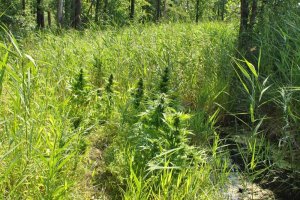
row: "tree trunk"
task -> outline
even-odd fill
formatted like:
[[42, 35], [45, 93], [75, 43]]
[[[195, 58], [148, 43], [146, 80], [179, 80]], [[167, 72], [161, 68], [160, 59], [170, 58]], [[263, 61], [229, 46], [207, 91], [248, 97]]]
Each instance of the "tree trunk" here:
[[163, 16], [166, 17], [167, 9], [167, 0], [164, 0], [163, 11]]
[[72, 1], [74, 2], [74, 13], [72, 25], [75, 28], [79, 28], [81, 23], [81, 0], [76, 0]]
[[63, 24], [63, 2], [64, 4], [63, 0], [58, 0], [57, 15], [57, 21], [59, 27], [60, 25], [60, 28]]
[[254, 26], [255, 25], [258, 12], [258, 0], [252, 0], [250, 5], [250, 0], [241, 0], [241, 15], [240, 28], [239, 41], [239, 45], [240, 49], [245, 49], [249, 48], [249, 45], [251, 45]]
[[200, 12], [199, 8], [200, 4], [200, 0], [197, 0], [196, 3], [196, 23], [198, 23], [199, 22]]
[[100, 0], [96, 0], [95, 13], [95, 22], [98, 22], [99, 20], [99, 18], [100, 14], [99, 16], [100, 8]]
[[225, 17], [225, 4], [226, 4], [225, 0], [222, 0], [221, 3], [221, 20], [224, 21]]
[[161, 14], [161, 0], [157, 0], [157, 4], [156, 7], [157, 5], [156, 12], [156, 21], [158, 22], [160, 18]]
[[240, 28], [240, 34], [246, 33], [248, 29], [248, 25], [249, 9], [249, 4], [248, 0], [241, 0], [241, 11]]
[[106, 21], [107, 21], [108, 15], [108, 0], [104, 0], [103, 11], [103, 16], [104, 16], [103, 20]]
[[37, 19], [36, 17], [37, 21], [37, 27], [39, 28], [43, 28], [45, 27], [44, 12], [42, 5], [43, 1], [44, 0], [37, 0], [37, 13], [36, 15]]
[[130, 19], [134, 19], [135, 11], [135, 0], [131, 0], [130, 11]]
[[22, 9], [24, 15], [25, 14], [26, 4], [26, 0], [21, 0], [22, 5]]
[[257, 0], [252, 0], [252, 4], [251, 13], [249, 27], [252, 31], [254, 26], [255, 25], [257, 14], [258, 7], [258, 3]]
[[48, 27], [51, 27], [51, 13], [48, 9], [47, 13], [48, 21]]
[[241, 0], [240, 10], [241, 12], [240, 23], [239, 40], [239, 45], [238, 45], [240, 50], [247, 49], [248, 43], [249, 42], [248, 39], [248, 28], [249, 10], [249, 4], [248, 0]]

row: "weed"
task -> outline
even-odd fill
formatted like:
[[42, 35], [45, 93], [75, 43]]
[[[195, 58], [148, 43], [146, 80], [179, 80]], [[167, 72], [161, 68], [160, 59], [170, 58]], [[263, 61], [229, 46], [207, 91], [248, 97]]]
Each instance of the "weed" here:
[[144, 97], [144, 83], [142, 78], [138, 81], [136, 90], [134, 94], [133, 95], [134, 101], [133, 99], [134, 103], [134, 107], [137, 109], [139, 108], [142, 101]]

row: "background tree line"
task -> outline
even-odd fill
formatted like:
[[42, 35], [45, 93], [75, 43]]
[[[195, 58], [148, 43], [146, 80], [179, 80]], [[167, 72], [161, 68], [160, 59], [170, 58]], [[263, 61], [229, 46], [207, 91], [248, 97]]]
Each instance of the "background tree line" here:
[[249, 42], [249, 33], [254, 31], [258, 21], [262, 23], [277, 21], [281, 19], [287, 11], [299, 10], [299, 4], [298, 0], [288, 0], [284, 1], [278, 0], [13, 0], [9, 1], [5, 0], [0, 0], [0, 21], [12, 28], [36, 28], [55, 27], [70, 27], [79, 28], [92, 24], [101, 25], [105, 24], [122, 25], [134, 22], [143, 22], [174, 21], [197, 22], [204, 20], [240, 20], [240, 32], [246, 34], [241, 34], [241, 40], [243, 44]]
[[[276, 27], [285, 26], [287, 20], [291, 20], [295, 19], [294, 15], [299, 15], [300, 9], [300, 4], [299, 0], [197, 0], [13, 0], [9, 1], [5, 0], [0, 0], [0, 23], [6, 25], [9, 29], [17, 31], [50, 28], [74, 28], [78, 29], [93, 26], [106, 26], [106, 25], [119, 26], [134, 23], [163, 22], [185, 22], [218, 21], [233, 21], [239, 24], [239, 29], [238, 48], [250, 61], [255, 63], [258, 52], [256, 47], [260, 47], [263, 42], [262, 40], [265, 36], [277, 38], [281, 37], [279, 33], [273, 30]], [[281, 47], [283, 44], [277, 44]]]
[[78, 28], [93, 22], [97, 24], [115, 24], [122, 25], [127, 24], [133, 21], [137, 22], [158, 21], [198, 21], [206, 19], [213, 20], [219, 20], [232, 19], [232, 12], [236, 12], [239, 2], [236, 0], [11, 0], [13, 1], [0, 0], [1, 8], [0, 7], [1, 17], [1, 22], [14, 26], [28, 26], [42, 28], [49, 26], [54, 26], [53, 21], [55, 20], [58, 27], [73, 27]]
[[260, 47], [263, 42], [262, 40], [265, 36], [277, 38], [281, 37], [279, 32], [272, 31], [275, 27], [285, 26], [288, 19], [293, 20], [295, 15], [299, 15], [300, 9], [300, 4], [299, 0], [197, 0], [13, 0], [9, 1], [5, 0], [0, 0], [0, 23], [6, 25], [9, 29], [19, 31], [25, 30], [42, 29], [51, 27], [58, 28], [74, 28], [78, 29], [93, 26], [106, 26], [106, 25], [119, 26], [134, 23], [163, 22], [185, 22], [218, 21], [233, 21], [239, 24], [239, 28], [238, 49], [246, 58], [255, 63], [258, 56], [258, 52], [256, 47]]

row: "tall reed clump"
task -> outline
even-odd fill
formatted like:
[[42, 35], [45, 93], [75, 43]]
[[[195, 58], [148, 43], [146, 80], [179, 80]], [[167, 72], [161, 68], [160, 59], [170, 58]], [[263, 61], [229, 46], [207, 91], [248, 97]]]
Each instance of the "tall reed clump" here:
[[[274, 131], [273, 138], [278, 138], [282, 141], [288, 138], [295, 141], [296, 132], [299, 121], [296, 119], [300, 112], [299, 107], [297, 105], [300, 95], [298, 91], [300, 80], [299, 70], [300, 52], [300, 40], [299, 42], [300, 30], [298, 27], [300, 20], [299, 10], [297, 6], [292, 6], [298, 3], [298, 2], [291, 0], [274, 7], [278, 11], [273, 13], [272, 4], [266, 6], [257, 28], [259, 33], [255, 36], [256, 44], [261, 50], [262, 54], [259, 58], [261, 65], [261, 73], [266, 76], [270, 76], [270, 81], [273, 85], [273, 95], [269, 98], [273, 100], [270, 104], [272, 103], [273, 114], [271, 114], [272, 119], [276, 121], [273, 126], [277, 125], [282, 127], [273, 127], [279, 131]], [[289, 127], [290, 131], [284, 130]], [[286, 111], [288, 107], [290, 111]], [[270, 121], [270, 127], [272, 122]]]
[[[74, 129], [70, 118], [72, 97], [68, 94], [67, 87], [68, 75], [64, 72], [55, 70], [51, 64], [35, 60], [20, 48], [15, 38], [8, 32], [4, 42], [9, 47], [9, 54], [5, 53], [4, 59], [1, 63], [1, 79], [2, 93], [0, 97], [0, 128], [1, 132], [0, 141], [1, 145], [0, 156], [1, 162], [0, 171], [1, 175], [0, 184], [0, 198], [7, 199], [66, 199], [71, 198], [71, 190], [77, 182], [76, 166], [78, 163], [80, 141], [81, 135]], [[4, 50], [1, 45], [1, 52]], [[56, 76], [52, 73], [57, 73]]]
[[[243, 142], [239, 141], [237, 145], [239, 153], [241, 157], [246, 174], [253, 180], [262, 180], [265, 182], [270, 182], [274, 177], [278, 177], [278, 182], [281, 186], [276, 183], [267, 183], [277, 192], [280, 194], [284, 193], [284, 196], [289, 195], [290, 192], [295, 192], [294, 188], [299, 186], [298, 178], [299, 168], [296, 166], [299, 161], [296, 157], [300, 155], [297, 153], [299, 138], [295, 134], [297, 128], [295, 128], [299, 122], [296, 118], [299, 117], [297, 108], [293, 109], [300, 89], [296, 86], [287, 86], [284, 80], [279, 84], [276, 78], [278, 75], [276, 70], [268, 75], [262, 65], [261, 67], [264, 52], [260, 52], [257, 67], [246, 60], [235, 60], [235, 69], [237, 77], [240, 83], [240, 87], [244, 92], [242, 103], [239, 108], [245, 108], [235, 117], [242, 123], [237, 129], [243, 129], [245, 135]], [[289, 174], [289, 178], [285, 178], [285, 174]], [[300, 195], [296, 191], [295, 195]], [[285, 191], [289, 191], [287, 194]]]
[[[273, 102], [276, 109], [277, 116], [273, 118], [277, 118], [281, 127], [278, 127], [279, 133], [274, 134], [279, 138], [279, 146], [284, 149], [281, 150], [290, 152], [291, 157], [297, 157], [293, 152], [300, 140], [296, 133], [299, 126], [299, 121], [300, 111], [298, 106], [300, 95], [299, 91], [300, 79], [299, 65], [300, 59], [300, 43], [299, 39], [300, 35], [300, 29], [297, 27], [300, 22], [299, 9], [295, 7], [292, 9], [288, 4], [284, 4], [276, 9], [281, 9], [286, 11], [280, 17], [275, 13], [267, 13], [270, 20], [277, 18], [271, 25], [260, 26], [261, 36], [256, 37], [261, 47], [263, 54], [261, 60], [261, 62], [265, 67], [263, 72], [272, 74], [272, 82], [273, 82], [277, 92]], [[293, 162], [295, 165], [295, 159]]]

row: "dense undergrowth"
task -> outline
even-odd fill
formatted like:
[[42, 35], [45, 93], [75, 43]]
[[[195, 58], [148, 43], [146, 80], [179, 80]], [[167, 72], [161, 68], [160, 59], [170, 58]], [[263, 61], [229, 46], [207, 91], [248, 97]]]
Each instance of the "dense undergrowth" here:
[[[1, 69], [4, 73], [1, 101], [1, 175], [1, 192], [3, 198], [46, 198], [50, 199], [69, 198], [91, 198], [92, 194], [116, 198], [121, 195], [128, 199], [141, 195], [140, 198], [163, 198], [170, 194], [175, 198], [183, 198], [187, 195], [192, 198], [208, 195], [219, 195], [218, 187], [211, 182], [209, 174], [215, 170], [207, 157], [206, 147], [190, 147], [188, 126], [195, 127], [194, 137], [204, 137], [213, 132], [206, 117], [214, 112], [213, 101], [225, 87], [228, 81], [230, 70], [223, 70], [229, 67], [229, 55], [233, 52], [236, 32], [233, 26], [226, 27], [217, 23], [210, 23], [199, 26], [188, 24], [175, 24], [143, 27], [129, 27], [123, 30], [108, 30], [104, 32], [87, 31], [77, 32], [65, 32], [56, 36], [52, 33], [37, 33], [27, 37], [17, 47], [17, 42], [12, 37], [4, 42], [1, 51], [8, 55], [9, 50], [9, 61], [4, 57]], [[196, 112], [195, 120], [191, 119], [191, 124], [186, 124], [184, 112]], [[167, 68], [165, 75], [165, 83], [161, 83], [161, 76]], [[179, 135], [173, 139], [173, 143], [169, 140], [173, 132]], [[134, 93], [139, 82], [140, 92]], [[150, 134], [147, 138], [141, 134]]]
[[[290, 34], [288, 25], [275, 36], [272, 30], [265, 30], [269, 37], [258, 39], [270, 41], [274, 46], [255, 46], [253, 52], [257, 57], [252, 64], [245, 60], [236, 58], [237, 31], [235, 25], [209, 22], [200, 25], [188, 24], [167, 24], [135, 26], [119, 29], [74, 31], [50, 32], [37, 32], [18, 41], [8, 32], [1, 43], [0, 94], [0, 145], [0, 190], [1, 198], [8, 199], [192, 199], [223, 199], [233, 168], [237, 168], [248, 180], [272, 183], [274, 177], [280, 180], [273, 188], [288, 188], [296, 195], [298, 190], [299, 158], [299, 107], [299, 61], [299, 28]], [[286, 42], [279, 48], [273, 37], [281, 37]], [[279, 70], [272, 70], [272, 55], [276, 55], [275, 65]], [[282, 185], [287, 182], [291, 185]]]
[[[299, 169], [300, 165], [299, 148], [299, 101], [300, 97], [299, 88], [300, 75], [299, 66], [299, 40], [300, 30], [298, 26], [300, 18], [299, 11], [291, 9], [290, 12], [279, 13], [266, 9], [266, 13], [261, 19], [261, 23], [257, 28], [258, 35], [253, 34], [253, 43], [249, 51], [248, 56], [251, 60], [252, 64], [245, 60], [235, 60], [235, 69], [240, 87], [236, 88], [238, 96], [233, 97], [236, 107], [230, 111], [234, 110], [239, 114], [235, 116], [240, 125], [235, 134], [239, 142], [244, 144], [238, 149], [243, 158], [243, 163], [246, 163], [245, 170], [251, 173], [254, 179], [262, 181], [264, 186], [272, 188], [277, 193], [279, 198], [285, 198], [298, 199], [300, 194]], [[242, 136], [241, 131], [250, 133]]]

